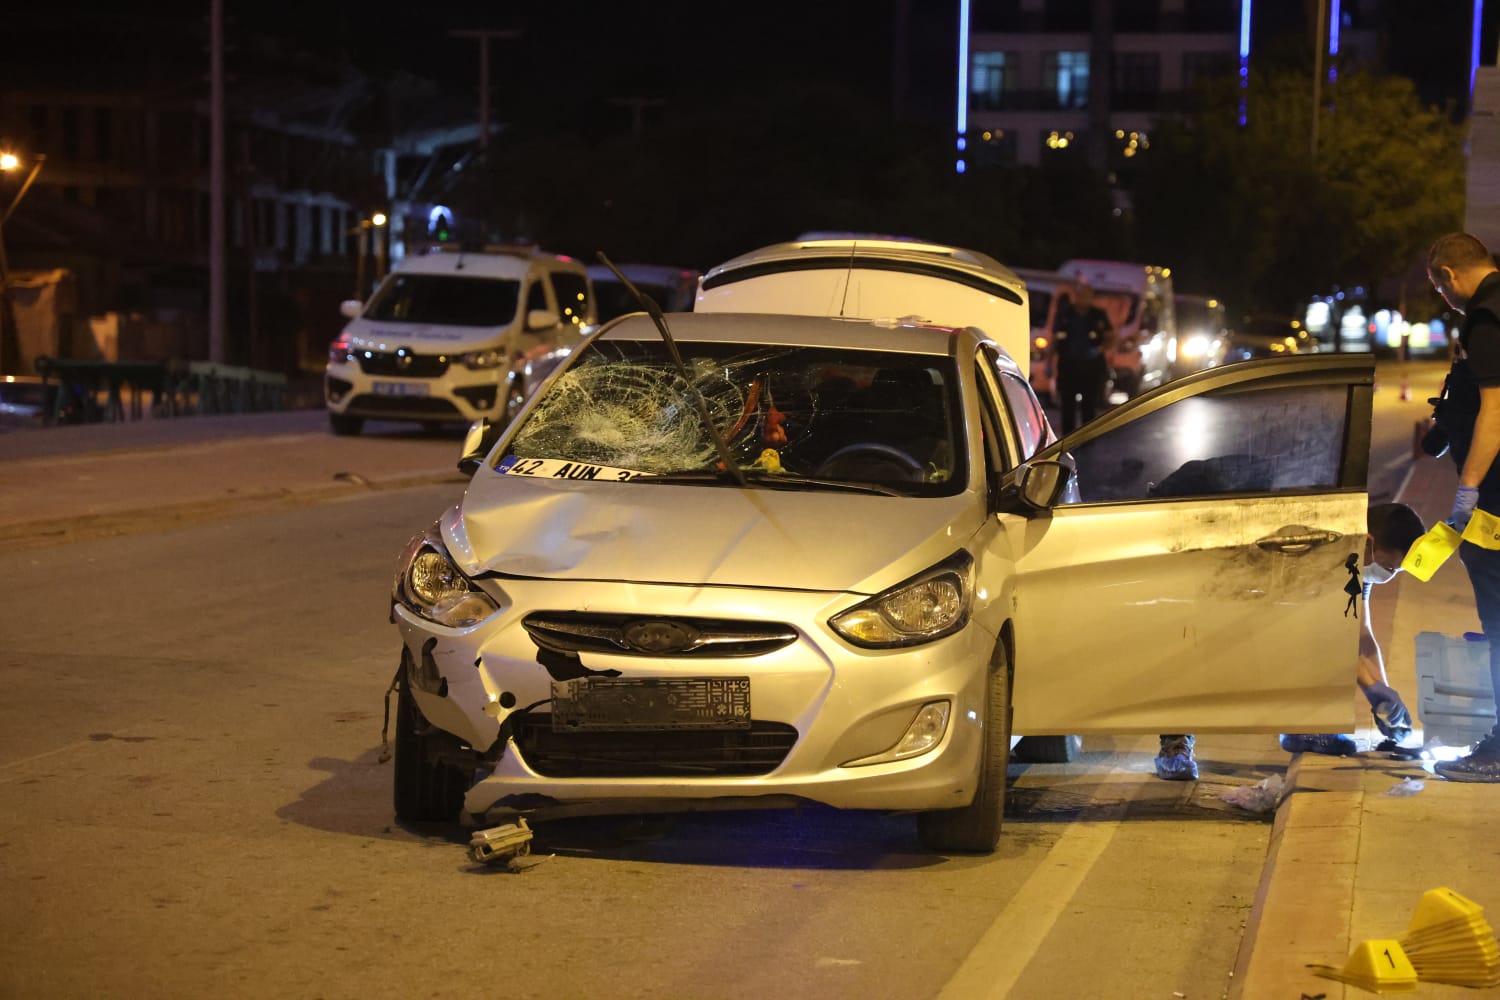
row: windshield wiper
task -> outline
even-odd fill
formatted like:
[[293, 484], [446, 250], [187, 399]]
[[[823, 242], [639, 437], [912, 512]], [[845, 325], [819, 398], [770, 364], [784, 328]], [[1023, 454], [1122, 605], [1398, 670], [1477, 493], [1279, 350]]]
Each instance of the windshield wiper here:
[[668, 349], [679, 375], [687, 386], [695, 402], [701, 425], [711, 439], [723, 465], [734, 477], [737, 484], [743, 489], [747, 481], [733, 461], [727, 443], [713, 423], [703, 396], [694, 386], [692, 377], [685, 365], [666, 323], [664, 315], [658, 304], [638, 289], [609, 259], [603, 252], [599, 250], [598, 258], [615, 275], [651, 318]]
[[685, 471], [657, 475], [647, 474], [631, 481], [638, 483], [716, 483], [741, 485], [749, 483], [783, 489], [828, 489], [895, 497], [906, 496], [899, 491], [875, 483], [819, 478], [784, 472], [775, 473], [758, 469], [739, 469], [739, 478], [724, 470]]

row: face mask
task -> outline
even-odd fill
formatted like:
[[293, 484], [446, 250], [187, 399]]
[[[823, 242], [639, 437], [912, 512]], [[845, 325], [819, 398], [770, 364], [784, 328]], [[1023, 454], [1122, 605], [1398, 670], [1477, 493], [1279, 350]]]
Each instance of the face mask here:
[[1362, 572], [1362, 579], [1365, 584], [1382, 584], [1387, 582], [1395, 576], [1397, 571], [1386, 567], [1376, 562], [1371, 562], [1364, 565]]

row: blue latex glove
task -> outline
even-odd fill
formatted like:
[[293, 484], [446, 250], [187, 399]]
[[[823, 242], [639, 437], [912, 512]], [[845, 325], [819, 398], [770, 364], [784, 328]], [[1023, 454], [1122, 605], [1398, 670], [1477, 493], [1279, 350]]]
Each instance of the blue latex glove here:
[[1452, 509], [1447, 519], [1447, 523], [1456, 530], [1462, 531], [1467, 525], [1477, 504], [1479, 491], [1477, 487], [1459, 486], [1456, 491]]

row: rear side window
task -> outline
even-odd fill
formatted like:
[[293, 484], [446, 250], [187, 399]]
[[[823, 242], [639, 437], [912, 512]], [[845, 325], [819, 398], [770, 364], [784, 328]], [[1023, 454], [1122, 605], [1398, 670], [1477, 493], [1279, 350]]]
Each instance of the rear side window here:
[[1238, 495], [1268, 495], [1324, 492], [1339, 488], [1349, 395], [1344, 385], [1312, 385], [1209, 394], [1179, 400], [1072, 448], [1081, 502], [1102, 502]]
[[365, 312], [365, 318], [372, 320], [483, 327], [508, 326], [515, 318], [519, 292], [519, 283], [510, 279], [406, 273], [396, 273], [381, 287]]
[[556, 272], [551, 275], [552, 284], [562, 315], [566, 321], [579, 325], [587, 322], [591, 311], [588, 296], [588, 284], [584, 276], [567, 272]]

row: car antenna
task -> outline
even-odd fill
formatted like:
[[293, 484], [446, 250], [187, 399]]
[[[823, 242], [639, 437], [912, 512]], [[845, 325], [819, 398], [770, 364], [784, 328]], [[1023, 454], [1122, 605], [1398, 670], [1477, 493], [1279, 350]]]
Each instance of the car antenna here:
[[749, 488], [743, 472], [731, 457], [727, 443], [714, 425], [701, 392], [694, 387], [692, 378], [681, 357], [674, 339], [669, 330], [663, 313], [658, 304], [646, 294], [641, 292], [609, 259], [603, 251], [597, 251], [597, 257], [619, 279], [626, 289], [648, 314], [657, 328], [669, 351], [679, 374], [694, 396], [701, 423], [712, 439], [721, 461], [741, 488]]
[[840, 305], [839, 316], [844, 318], [845, 312], [845, 307], [849, 290], [852, 280], [857, 243], [853, 240], [851, 243], [848, 271], [844, 290]]

